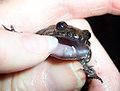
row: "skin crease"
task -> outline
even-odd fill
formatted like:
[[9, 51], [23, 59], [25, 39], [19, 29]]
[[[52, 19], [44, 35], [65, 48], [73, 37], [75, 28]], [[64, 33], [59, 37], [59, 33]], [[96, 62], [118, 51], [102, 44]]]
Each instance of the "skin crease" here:
[[[103, 79], [104, 83], [102, 84], [98, 81], [97, 80], [93, 80], [90, 85], [88, 91], [119, 91], [120, 87], [120, 74], [103, 48], [97, 40], [93, 34], [89, 24], [84, 20], [80, 18], [83, 18], [100, 15], [104, 14], [109, 13], [116, 15], [120, 15], [120, 1], [118, 0], [91, 0], [93, 1], [87, 0], [63, 0], [51, 0], [49, 4], [47, 0], [41, 1], [43, 0], [3, 0], [5, 1], [0, 1], [0, 24], [4, 24], [4, 25], [9, 27], [10, 25], [14, 26], [16, 30], [21, 31], [32, 33], [34, 33], [39, 30], [55, 23], [61, 20], [79, 19], [77, 20], [73, 20], [66, 22], [69, 24], [81, 29], [89, 29], [92, 34], [92, 36], [90, 40], [91, 44], [92, 53], [92, 58], [90, 62], [90, 64], [94, 66], [94, 69], [98, 72], [100, 77]], [[69, 62], [67, 63], [56, 65], [52, 63], [51, 64], [51, 60], [56, 60], [57, 63], [61, 60], [53, 59], [54, 58], [46, 59], [49, 61], [40, 62], [47, 58], [48, 54], [48, 52], [42, 56], [44, 58], [39, 59], [38, 57], [42, 54], [32, 54], [31, 58], [27, 60], [32, 60], [27, 63], [24, 58], [22, 62], [21, 60], [21, 64], [20, 66], [16, 58], [19, 58], [15, 50], [14, 57], [15, 58], [12, 63], [10, 59], [8, 62], [13, 64], [8, 65], [3, 61], [7, 59], [7, 55], [5, 55], [4, 50], [0, 51], [0, 55], [4, 55], [5, 56], [0, 56], [0, 66], [4, 65], [4, 68], [1, 67], [0, 73], [6, 69], [8, 71], [5, 73], [10, 73], [5, 75], [1, 74], [0, 77], [0, 91], [6, 91], [7, 88], [12, 91], [17, 91], [15, 90], [24, 91], [28, 91], [32, 89], [32, 91], [49, 91], [48, 86], [49, 88], [51, 87], [53, 91], [56, 89], [60, 91], [62, 86], [62, 91], [72, 91], [76, 88], [77, 80], [74, 75], [69, 66]], [[3, 31], [0, 31], [0, 41], [7, 40], [5, 36], [10, 36], [11, 40], [14, 41], [19, 41], [19, 36], [21, 36], [21, 34], [12, 33]], [[54, 83], [52, 83], [48, 81], [54, 77], [53, 73], [57, 74], [61, 74], [65, 75], [63, 77], [58, 75], [57, 76], [62, 81], [60, 82], [57, 78], [53, 79]], [[24, 54], [25, 58], [30, 57], [31, 53], [25, 52]], [[24, 70], [22, 69], [30, 68], [20, 72], [12, 73], [9, 72], [15, 72], [15, 68], [19, 70]], [[80, 72], [79, 76], [81, 77], [79, 78], [85, 78], [84, 72]], [[13, 47], [18, 46], [18, 42], [13, 43]], [[4, 48], [2, 45], [2, 49], [3, 49], [8, 49], [12, 47], [6, 46]], [[20, 47], [19, 47], [18, 51], [21, 50], [25, 50], [24, 48]], [[81, 65], [76, 62], [74, 63], [81, 67]], [[84, 85], [84, 80], [82, 80], [83, 82], [80, 88]], [[39, 61], [31, 61], [33, 60], [41, 60]], [[67, 84], [65, 88], [63, 84]], [[55, 83], [56, 87], [55, 89], [54, 85]], [[2, 30], [1, 26], [0, 30]], [[87, 8], [86, 6], [87, 3]], [[13, 54], [8, 54], [11, 55]]]

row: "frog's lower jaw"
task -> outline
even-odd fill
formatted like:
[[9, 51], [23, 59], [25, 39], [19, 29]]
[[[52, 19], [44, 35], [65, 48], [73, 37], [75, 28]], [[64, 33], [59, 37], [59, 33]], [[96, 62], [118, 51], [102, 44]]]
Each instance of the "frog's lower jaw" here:
[[50, 53], [51, 55], [52, 56], [59, 59], [66, 60], [77, 60], [76, 54], [77, 54], [74, 47], [68, 46], [69, 45], [58, 44], [57, 48]]

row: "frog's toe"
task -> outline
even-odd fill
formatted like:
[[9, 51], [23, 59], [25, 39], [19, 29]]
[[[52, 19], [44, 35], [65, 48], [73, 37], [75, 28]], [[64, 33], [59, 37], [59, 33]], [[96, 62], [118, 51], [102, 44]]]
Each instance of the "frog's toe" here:
[[3, 25], [2, 25], [4, 29], [9, 31], [16, 32], [12, 24], [10, 27], [10, 29]]

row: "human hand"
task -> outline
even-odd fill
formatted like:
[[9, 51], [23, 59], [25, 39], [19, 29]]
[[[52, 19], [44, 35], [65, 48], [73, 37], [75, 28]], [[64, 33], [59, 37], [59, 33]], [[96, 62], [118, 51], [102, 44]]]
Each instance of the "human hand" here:
[[[84, 20], [80, 18], [84, 18], [109, 13], [113, 14], [120, 15], [120, 5], [118, 0], [113, 2], [109, 0], [91, 1], [80, 1], [74, 0], [64, 1], [54, 0], [49, 2], [48, 0], [40, 1], [42, 0], [28, 0], [30, 1], [24, 0], [13, 0], [9, 1], [1, 1], [0, 10], [0, 24], [7, 26], [13, 25], [17, 31], [25, 32], [24, 34], [16, 33], [5, 31], [3, 31], [1, 26], [0, 37], [0, 66], [0, 73], [10, 73], [5, 75], [1, 74], [0, 83], [0, 88], [2, 91], [6, 91], [6, 89], [13, 90], [23, 90], [34, 91], [38, 90], [43, 91], [50, 91], [48, 90], [57, 91], [68, 91], [81, 88], [84, 84], [85, 80], [85, 74], [81, 71], [76, 73], [70, 70], [74, 68], [77, 69], [82, 66], [77, 62], [67, 62], [63, 64], [56, 65], [53, 61], [58, 62], [59, 64], [60, 60], [52, 58], [47, 59], [47, 61], [43, 61], [48, 57], [49, 53], [48, 49], [49, 50], [53, 50], [48, 46], [52, 46], [50, 42], [45, 37], [33, 34], [40, 29], [44, 28], [57, 22], [63, 20], [78, 19], [80, 20], [76, 20], [68, 21], [68, 24], [72, 25], [81, 29], [89, 29], [92, 34], [92, 38], [90, 39], [91, 43], [92, 54], [92, 58], [90, 62], [94, 67], [99, 76], [103, 79], [104, 83], [102, 84], [97, 80], [93, 80], [89, 87], [89, 91], [107, 91], [105, 90], [118, 91], [120, 88], [120, 76], [118, 71], [107, 54], [101, 46], [93, 34], [89, 24]], [[57, 44], [57, 40], [54, 38], [54, 44]], [[23, 43], [23, 37], [27, 40]], [[78, 74], [79, 78], [76, 78], [76, 74]], [[27, 48], [23, 46], [26, 44]], [[51, 47], [55, 49], [55, 46]], [[16, 72], [17, 71], [22, 71], [20, 72]], [[33, 52], [33, 48], [35, 48], [34, 50]], [[12, 73], [13, 72], [17, 73]]]

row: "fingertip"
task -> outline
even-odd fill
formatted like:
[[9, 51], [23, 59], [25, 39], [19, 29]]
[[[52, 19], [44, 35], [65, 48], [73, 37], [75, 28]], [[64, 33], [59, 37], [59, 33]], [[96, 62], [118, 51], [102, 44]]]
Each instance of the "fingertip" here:
[[29, 68], [38, 64], [43, 61], [49, 56], [49, 52], [53, 50], [57, 45], [58, 40], [52, 37], [46, 36], [42, 36], [34, 34], [20, 33], [5, 31], [0, 31], [0, 51], [1, 49], [0, 54], [1, 54], [0, 57], [1, 60], [0, 61], [1, 66], [0, 67], [0, 73], [7, 73], [19, 71]]
[[58, 40], [54, 37], [50, 36], [45, 36], [33, 34], [32, 35], [28, 34], [23, 34], [22, 36], [23, 40], [23, 44], [26, 49], [31, 52], [41, 54], [48, 53], [52, 51], [56, 48], [58, 44]]

